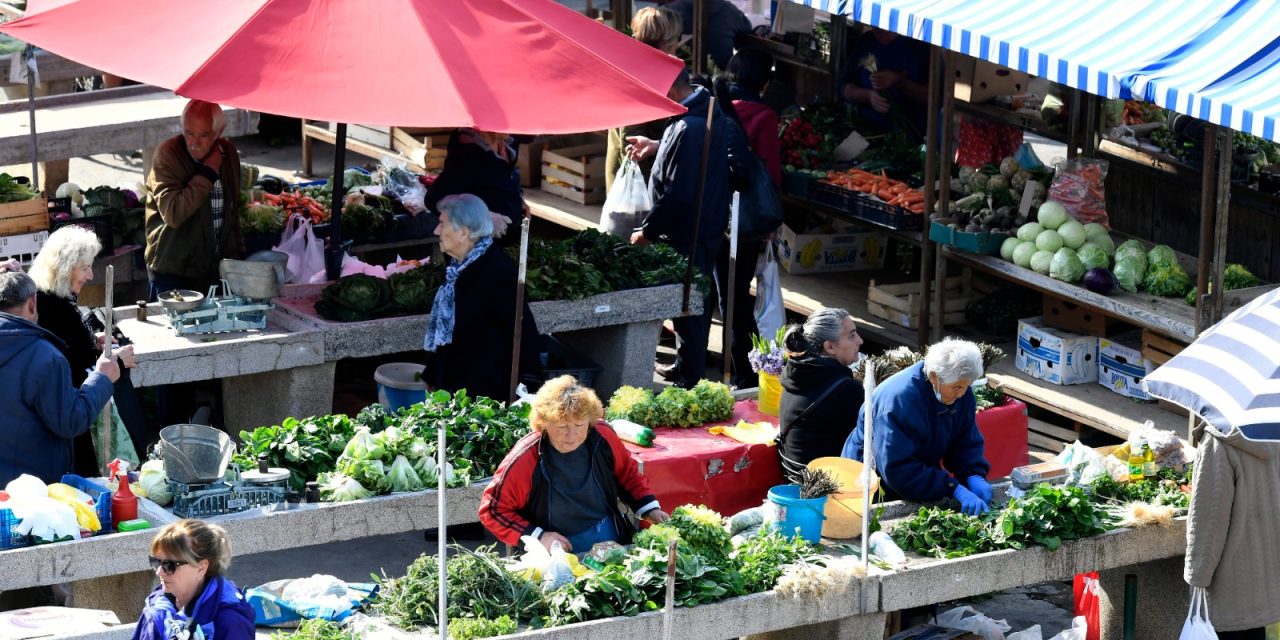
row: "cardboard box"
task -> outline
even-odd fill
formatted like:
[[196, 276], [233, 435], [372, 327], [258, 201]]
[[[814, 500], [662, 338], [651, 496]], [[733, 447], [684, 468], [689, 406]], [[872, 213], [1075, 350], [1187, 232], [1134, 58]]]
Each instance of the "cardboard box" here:
[[859, 229], [855, 231], [848, 227], [835, 229], [824, 233], [798, 233], [785, 223], [777, 234], [776, 247], [778, 259], [781, 267], [791, 274], [798, 274], [879, 269], [883, 265], [887, 236], [882, 232]]
[[1045, 380], [1054, 384], [1067, 385], [1098, 381], [1098, 337], [1086, 336], [1048, 327], [1041, 316], [1019, 320], [1015, 364], [1019, 370], [1033, 377]]
[[1140, 331], [1133, 331], [1110, 338], [1099, 338], [1098, 377], [1099, 384], [1121, 395], [1139, 400], [1148, 401], [1152, 399], [1141, 387], [1142, 379], [1154, 370], [1156, 365], [1143, 356], [1141, 335]]
[[956, 77], [955, 98], [972, 103], [981, 103], [998, 96], [1027, 94], [1030, 77], [1027, 73], [1003, 67], [987, 61], [965, 56], [955, 56], [956, 63], [955, 70]]
[[1101, 337], [1107, 335], [1110, 329], [1116, 322], [1101, 312], [1094, 308], [1078, 304], [1046, 293], [1042, 299], [1042, 316], [1046, 325], [1050, 327], [1074, 333]]

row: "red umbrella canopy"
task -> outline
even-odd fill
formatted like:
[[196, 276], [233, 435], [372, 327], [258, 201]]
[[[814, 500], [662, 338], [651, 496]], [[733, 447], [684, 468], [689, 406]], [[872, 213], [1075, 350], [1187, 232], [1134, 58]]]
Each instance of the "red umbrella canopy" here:
[[71, 60], [190, 97], [263, 112], [329, 121], [406, 126], [466, 126], [512, 133], [562, 133], [595, 130], [658, 119], [685, 111], [665, 95], [683, 63], [548, 0], [75, 0], [0, 26], [0, 31]]

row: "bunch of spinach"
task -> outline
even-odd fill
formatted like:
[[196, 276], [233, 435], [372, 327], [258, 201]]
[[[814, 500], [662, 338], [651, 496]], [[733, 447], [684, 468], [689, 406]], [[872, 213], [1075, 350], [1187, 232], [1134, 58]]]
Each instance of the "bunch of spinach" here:
[[1013, 500], [998, 516], [994, 525], [996, 542], [1008, 548], [1021, 549], [1033, 543], [1045, 546], [1052, 551], [1058, 549], [1064, 540], [1073, 540], [1105, 532], [1113, 526], [1108, 515], [1090, 500], [1088, 495], [1078, 487], [1052, 487], [1041, 483], [1024, 496]]
[[451, 460], [469, 460], [472, 478], [490, 477], [519, 439], [529, 432], [529, 405], [525, 403], [509, 407], [496, 400], [481, 396], [469, 397], [464, 389], [452, 394], [438, 390], [427, 397], [426, 402], [402, 409], [396, 417], [401, 430], [423, 437], [430, 451], [434, 454], [438, 425], [445, 425], [446, 457]]
[[802, 561], [814, 562], [817, 558], [817, 548], [799, 536], [789, 537], [781, 534], [773, 527], [763, 527], [758, 534], [749, 538], [733, 551], [731, 557], [739, 566], [739, 571], [743, 579], [745, 593], [755, 593], [773, 589], [785, 566]]
[[891, 531], [892, 538], [902, 548], [919, 554], [943, 558], [955, 558], [1001, 549], [1002, 545], [996, 541], [991, 525], [993, 519], [990, 514], [979, 517], [974, 517], [939, 507], [922, 507], [915, 516], [897, 524]]
[[[683, 282], [688, 261], [672, 247], [661, 243], [643, 246], [630, 244], [624, 239], [590, 229], [568, 239], [551, 242], [538, 241], [530, 244], [527, 259], [526, 285], [529, 300], [573, 300], [609, 292]], [[704, 292], [708, 285], [706, 278], [699, 273], [694, 280]], [[519, 256], [511, 249], [513, 261]]]
[[268, 466], [285, 468], [290, 471], [289, 485], [296, 491], [302, 491], [307, 481], [316, 478], [320, 473], [332, 470], [338, 457], [356, 429], [346, 415], [336, 414], [298, 419], [291, 417], [286, 419], [279, 425], [260, 427], [251, 431], [241, 431], [240, 438], [243, 444], [232, 460], [243, 469], [257, 469], [259, 455], [265, 455]]

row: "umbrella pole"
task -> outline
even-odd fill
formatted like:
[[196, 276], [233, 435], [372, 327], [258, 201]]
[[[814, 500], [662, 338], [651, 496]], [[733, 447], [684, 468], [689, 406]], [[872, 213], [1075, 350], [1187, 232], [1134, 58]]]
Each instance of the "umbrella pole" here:
[[437, 464], [437, 522], [438, 538], [437, 551], [438, 573], [438, 605], [437, 610], [439, 640], [448, 640], [447, 631], [447, 510], [446, 456], [446, 440], [444, 422], [439, 422], [437, 427], [438, 433]]
[[341, 267], [343, 254], [341, 216], [342, 204], [345, 197], [345, 183], [344, 172], [347, 129], [347, 123], [336, 123], [336, 133], [334, 153], [334, 170], [331, 182], [331, 201], [330, 238], [325, 253], [326, 280], [335, 281], [341, 276]]
[[519, 254], [518, 275], [516, 290], [512, 357], [509, 384], [509, 401], [513, 403], [516, 399], [516, 389], [518, 384], [522, 334], [523, 311], [527, 265], [527, 258], [530, 227], [530, 216], [524, 215], [521, 221], [521, 233]]
[[734, 293], [736, 285], [736, 268], [738, 257], [738, 246], [740, 195], [735, 192], [732, 197], [732, 204], [730, 214], [730, 239], [727, 282], [727, 291], [721, 292], [726, 301], [723, 322], [722, 348], [723, 382], [729, 384], [731, 375], [733, 334], [734, 330], [733, 324], [735, 299]]
[[682, 313], [688, 314], [690, 303], [690, 294], [698, 243], [700, 222], [702, 212], [707, 170], [707, 165], [710, 151], [716, 100], [713, 95], [709, 101], [706, 118], [705, 135], [702, 151], [699, 179], [693, 221], [693, 231], [685, 278], [683, 296]]
[[38, 147], [35, 108], [36, 73], [35, 50], [34, 45], [27, 45], [22, 55], [26, 66], [26, 77], [28, 92], [28, 105], [32, 166], [31, 180], [33, 190], [38, 192], [40, 183], [39, 174]]
[[[864, 567], [864, 576], [869, 569], [869, 560], [870, 556], [869, 541], [872, 498], [871, 485], [871, 478], [873, 470], [872, 436], [874, 432], [873, 417], [873, 393], [876, 383], [873, 362], [868, 358], [865, 364], [864, 383], [864, 417], [863, 474], [862, 472], [864, 510], [863, 515], [861, 548]], [[860, 589], [860, 613], [866, 613], [865, 591]]]
[[[108, 358], [112, 357], [113, 314], [113, 301], [114, 269], [113, 265], [107, 265], [105, 273], [105, 291], [103, 356]], [[111, 460], [111, 452], [113, 429], [113, 424], [111, 409], [112, 407], [110, 399], [101, 412], [100, 420], [102, 424], [100, 441], [101, 447], [100, 455], [102, 467], [106, 471], [105, 476], [110, 478], [110, 471], [106, 469]]]

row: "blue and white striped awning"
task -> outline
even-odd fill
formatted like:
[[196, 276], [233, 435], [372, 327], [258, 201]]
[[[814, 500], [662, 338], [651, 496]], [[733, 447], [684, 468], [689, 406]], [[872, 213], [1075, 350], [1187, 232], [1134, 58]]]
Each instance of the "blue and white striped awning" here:
[[1038, 0], [791, 0], [796, 2], [968, 55], [1022, 71], [1107, 98], [1147, 100], [1174, 111], [1280, 142], [1280, 89], [1280, 3], [1270, 0], [1236, 0], [1185, 2], [1162, 0], [1080, 0], [1054, 3]]
[[1153, 396], [1176, 403], [1198, 414], [1217, 430], [1228, 434], [1236, 426], [1251, 440], [1280, 440], [1280, 289], [1275, 289], [1256, 298], [1206, 331], [1190, 346], [1144, 378], [1143, 387]]

